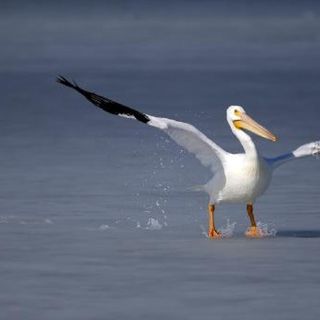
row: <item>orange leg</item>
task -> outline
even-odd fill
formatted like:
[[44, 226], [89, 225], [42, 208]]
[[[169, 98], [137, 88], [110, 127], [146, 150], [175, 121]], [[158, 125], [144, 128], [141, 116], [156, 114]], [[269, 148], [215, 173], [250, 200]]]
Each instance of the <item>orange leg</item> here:
[[251, 226], [248, 229], [245, 234], [248, 237], [255, 238], [259, 238], [263, 236], [263, 234], [260, 228], [258, 227], [257, 227], [255, 219], [253, 212], [253, 207], [252, 203], [248, 203], [250, 204], [247, 204], [247, 212], [250, 219]]
[[215, 229], [214, 216], [215, 206], [211, 204], [209, 204], [208, 207], [209, 218], [209, 222], [208, 237], [212, 239], [220, 239], [221, 237], [221, 232], [217, 231], [216, 227]]

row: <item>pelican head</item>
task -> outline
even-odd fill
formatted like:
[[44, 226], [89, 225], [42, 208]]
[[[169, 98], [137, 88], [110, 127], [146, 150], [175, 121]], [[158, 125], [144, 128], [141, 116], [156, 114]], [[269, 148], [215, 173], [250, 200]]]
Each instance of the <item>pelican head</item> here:
[[236, 133], [238, 130], [242, 130], [244, 129], [248, 131], [250, 131], [266, 139], [268, 139], [274, 142], [277, 140], [276, 136], [273, 134], [268, 130], [259, 124], [246, 114], [246, 113], [243, 107], [234, 105], [227, 108], [227, 119], [232, 131]]

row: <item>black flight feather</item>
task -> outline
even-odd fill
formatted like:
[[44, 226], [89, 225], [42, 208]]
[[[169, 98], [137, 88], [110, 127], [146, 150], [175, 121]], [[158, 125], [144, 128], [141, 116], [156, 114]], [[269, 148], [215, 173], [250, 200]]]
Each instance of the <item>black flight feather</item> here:
[[96, 94], [83, 89], [83, 88], [79, 87], [75, 81], [70, 82], [64, 76], [59, 76], [56, 80], [57, 82], [66, 86], [72, 88], [77, 91], [81, 94], [92, 103], [103, 110], [110, 113], [121, 116], [121, 115], [128, 116], [133, 116], [139, 121], [146, 123], [150, 121], [149, 117], [145, 114], [126, 106], [119, 103], [110, 99]]

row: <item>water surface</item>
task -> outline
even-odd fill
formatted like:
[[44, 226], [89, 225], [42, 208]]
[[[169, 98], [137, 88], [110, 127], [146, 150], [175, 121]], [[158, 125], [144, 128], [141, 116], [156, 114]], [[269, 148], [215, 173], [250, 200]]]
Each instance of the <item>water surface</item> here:
[[217, 225], [231, 232], [232, 237], [221, 241], [209, 241], [204, 234], [207, 225], [206, 194], [188, 192], [188, 187], [206, 182], [210, 172], [158, 131], [135, 122], [114, 117], [94, 108], [77, 94], [54, 83], [56, 75], [61, 74], [72, 77], [85, 87], [151, 114], [169, 117], [192, 123], [226, 149], [233, 152], [242, 151], [225, 122], [225, 108], [231, 104], [241, 104], [254, 117], [280, 137], [278, 144], [255, 139], [264, 156], [276, 156], [307, 142], [319, 139], [319, 5], [315, 2], [219, 2], [178, 2], [166, 5], [149, 2], [94, 2], [89, 5], [82, 1], [52, 4], [17, 2], [2, 2], [0, 12], [0, 72], [1, 108], [0, 145], [1, 149], [0, 192], [0, 306], [2, 319], [255, 319], [319, 319], [320, 277], [320, 238], [319, 161], [311, 158], [291, 163], [278, 170], [269, 190], [256, 204], [257, 219], [270, 231], [277, 230], [276, 235], [260, 240], [249, 240], [242, 236], [249, 223], [243, 206], [220, 206], [217, 211]]

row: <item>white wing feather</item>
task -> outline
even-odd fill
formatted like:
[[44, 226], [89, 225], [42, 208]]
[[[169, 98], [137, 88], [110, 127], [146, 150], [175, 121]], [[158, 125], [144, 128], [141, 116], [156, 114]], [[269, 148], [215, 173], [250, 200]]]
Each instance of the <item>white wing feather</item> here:
[[320, 140], [316, 141], [305, 144], [299, 147], [293, 151], [286, 154], [284, 154], [274, 158], [265, 158], [265, 160], [272, 166], [270, 167], [276, 168], [281, 165], [289, 161], [300, 158], [308, 156], [319, 156], [320, 154]]
[[193, 126], [187, 123], [177, 121], [170, 119], [151, 116], [147, 115], [150, 120], [147, 124], [160, 129], [167, 133], [176, 143], [185, 148], [189, 152], [194, 154], [199, 161], [205, 166], [210, 168], [214, 173], [218, 169], [225, 160], [226, 152], [220, 147], [208, 138], [201, 132]]
[[151, 116], [143, 113], [125, 105], [121, 104], [106, 97], [100, 96], [93, 92], [88, 91], [80, 87], [75, 82], [71, 82], [61, 76], [57, 78], [57, 82], [65, 86], [72, 88], [81, 94], [92, 103], [106, 112], [123, 117], [137, 120], [146, 124], [160, 129], [167, 133], [174, 141], [196, 156], [204, 166], [209, 166], [214, 173], [223, 163], [228, 153], [226, 152], [193, 126], [189, 124], [169, 119]]

